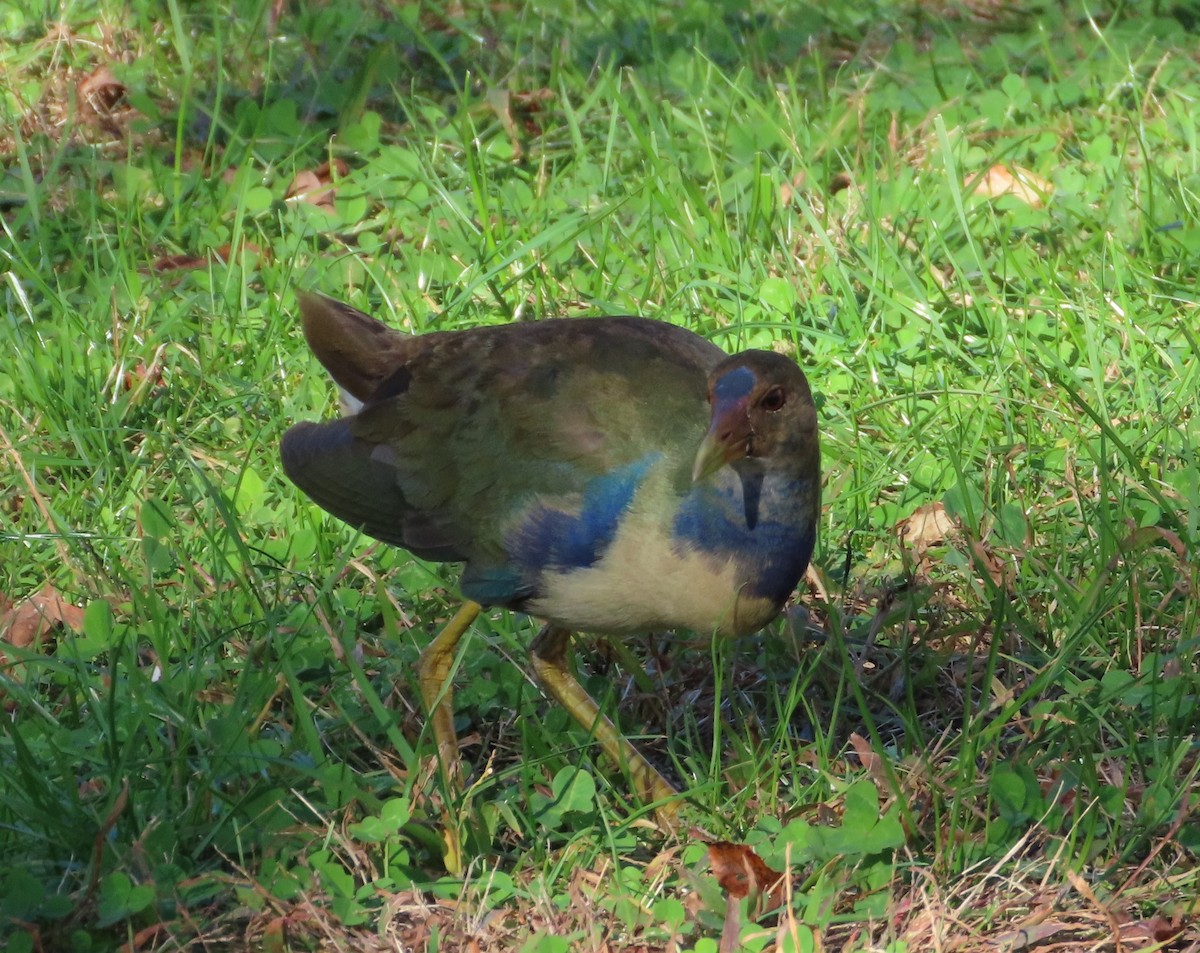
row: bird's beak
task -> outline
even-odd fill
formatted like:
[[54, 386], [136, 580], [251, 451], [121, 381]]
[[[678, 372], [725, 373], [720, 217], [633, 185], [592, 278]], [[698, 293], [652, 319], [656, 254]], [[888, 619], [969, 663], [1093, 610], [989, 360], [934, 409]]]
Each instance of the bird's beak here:
[[694, 463], [692, 477], [694, 483], [698, 483], [731, 462], [747, 455], [753, 433], [749, 415], [749, 402], [746, 398], [714, 406], [710, 427], [700, 446]]

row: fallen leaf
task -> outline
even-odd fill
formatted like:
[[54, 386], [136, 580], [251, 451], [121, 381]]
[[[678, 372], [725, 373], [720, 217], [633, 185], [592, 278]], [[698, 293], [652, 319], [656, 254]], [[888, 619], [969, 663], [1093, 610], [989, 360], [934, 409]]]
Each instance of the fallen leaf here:
[[1041, 208], [1052, 194], [1053, 186], [1049, 181], [1022, 167], [995, 164], [984, 172], [967, 178], [963, 187], [985, 198], [998, 198], [1009, 194], [1033, 208]]
[[841, 171], [833, 175], [829, 183], [829, 193], [832, 195], [852, 187], [853, 181], [849, 173], [845, 171]]
[[[240, 247], [240, 254], [244, 257], [248, 255], [254, 255], [265, 260], [270, 258], [269, 253], [265, 252], [256, 244], [249, 242], [243, 242]], [[233, 259], [234, 251], [231, 244], [227, 243], [217, 248], [210, 250], [209, 254], [215, 256], [223, 263], [228, 263]]]
[[740, 902], [733, 893], [726, 893], [726, 908], [723, 928], [718, 947], [718, 953], [737, 953], [741, 948], [740, 936], [741, 930]]
[[261, 941], [264, 950], [268, 953], [286, 950], [288, 945], [287, 940], [287, 919], [282, 916], [277, 916], [266, 922]]
[[521, 133], [528, 137], [540, 136], [543, 130], [537, 116], [542, 110], [544, 104], [554, 98], [554, 92], [547, 88], [523, 92], [511, 92], [505, 89], [492, 89], [487, 96], [487, 103], [500, 121], [510, 141], [514, 161], [521, 161], [525, 152], [521, 139]]
[[1011, 559], [1006, 559], [984, 540], [971, 540], [970, 545], [971, 551], [975, 558], [976, 565], [987, 572], [995, 585], [1001, 588], [1010, 589], [1015, 582], [1016, 572], [1016, 567]]
[[143, 928], [136, 933], [127, 943], [118, 948], [118, 953], [135, 953], [140, 950], [157, 948], [158, 944], [155, 941], [168, 932], [169, 928], [165, 923], [158, 923]]
[[876, 784], [884, 787], [887, 783], [887, 777], [884, 767], [884, 759], [872, 749], [869, 740], [855, 732], [851, 732], [849, 741], [855, 753], [866, 770]]
[[[179, 271], [200, 269], [209, 266], [210, 257], [214, 257], [222, 264], [228, 263], [233, 258], [233, 247], [227, 243], [202, 255], [182, 254], [162, 256], [150, 264], [149, 272], [161, 274]], [[241, 246], [242, 254], [254, 254], [263, 259], [269, 258], [256, 244], [245, 242]]]
[[[1160, 540], [1168, 545], [1173, 551], [1180, 562], [1187, 561], [1187, 547], [1175, 532], [1158, 526], [1134, 527], [1130, 526], [1132, 531], [1129, 537], [1122, 542], [1120, 548], [1122, 554], [1145, 547]], [[1117, 564], [1117, 555], [1109, 560], [1109, 568], [1115, 568]]]
[[122, 381], [124, 391], [141, 391], [146, 388], [156, 388], [163, 383], [163, 367], [157, 359], [148, 366], [144, 361], [138, 361], [134, 368], [125, 372]]
[[1067, 931], [1079, 931], [1079, 925], [1058, 921], [1050, 921], [1034, 924], [1001, 934], [991, 939], [990, 946], [1013, 953], [1043, 944], [1057, 935]]
[[151, 264], [150, 270], [157, 273], [163, 273], [175, 271], [197, 269], [207, 266], [207, 258], [203, 256], [180, 254], [160, 257]]
[[123, 100], [128, 88], [116, 79], [107, 65], [100, 65], [77, 85], [78, 99], [97, 113], [103, 115], [110, 113]]
[[953, 518], [946, 511], [944, 504], [940, 501], [920, 506], [908, 517], [897, 524], [895, 528], [902, 544], [910, 545], [919, 559], [930, 547], [941, 543], [956, 531], [957, 526]]
[[52, 585], [46, 584], [42, 590], [0, 615], [0, 640], [19, 648], [30, 648], [39, 645], [47, 633], [53, 628], [64, 625], [78, 632], [83, 629], [83, 610], [65, 601]]
[[335, 195], [334, 184], [349, 173], [349, 167], [345, 161], [339, 158], [331, 161], [327, 161], [312, 170], [299, 171], [285, 193], [285, 200], [299, 200], [332, 211], [334, 207]]
[[725, 893], [726, 909], [723, 929], [718, 948], [719, 953], [734, 953], [741, 948], [739, 941], [741, 929], [741, 900], [748, 897], [752, 916], [756, 917], [781, 905], [786, 884], [784, 875], [773, 870], [749, 847], [725, 841], [707, 842], [711, 868], [721, 888]]
[[544, 106], [555, 98], [555, 92], [551, 89], [543, 87], [537, 89], [512, 93], [511, 101], [516, 118], [520, 120], [526, 134], [531, 136], [540, 135], [543, 130], [541, 125], [537, 118], [539, 114], [543, 112]]
[[784, 875], [772, 869], [749, 847], [724, 841], [708, 842], [710, 862], [714, 874], [721, 888], [731, 896], [740, 899], [749, 895], [778, 894]]
[[800, 170], [793, 177], [790, 182], [783, 183], [780, 188], [780, 203], [785, 206], [791, 204], [795, 197], [803, 193], [806, 181], [806, 174], [804, 170]]
[[285, 194], [285, 199], [298, 198], [315, 205], [332, 204], [332, 193], [324, 190], [324, 185], [314, 171], [303, 170], [297, 173]]
[[1144, 940], [1157, 947], [1169, 945], [1183, 931], [1183, 917], [1167, 918], [1159, 914], [1149, 918], [1136, 920], [1120, 924], [1120, 939], [1126, 943]]

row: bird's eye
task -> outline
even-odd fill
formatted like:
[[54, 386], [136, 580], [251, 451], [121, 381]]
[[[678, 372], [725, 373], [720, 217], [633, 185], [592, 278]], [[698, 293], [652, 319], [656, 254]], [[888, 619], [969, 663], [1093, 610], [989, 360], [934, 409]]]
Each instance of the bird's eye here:
[[776, 412], [782, 409], [786, 402], [786, 394], [782, 387], [774, 387], [767, 392], [759, 403], [762, 409], [768, 412]]

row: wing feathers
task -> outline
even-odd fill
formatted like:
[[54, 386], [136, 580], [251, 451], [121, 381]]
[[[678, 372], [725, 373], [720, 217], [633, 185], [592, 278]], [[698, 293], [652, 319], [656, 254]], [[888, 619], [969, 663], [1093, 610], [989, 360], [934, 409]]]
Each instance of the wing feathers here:
[[442, 561], [460, 561], [466, 558], [450, 538], [452, 534], [433, 519], [413, 511], [400, 491], [395, 468], [375, 454], [371, 445], [354, 438], [351, 427], [352, 417], [324, 423], [300, 423], [285, 433], [281, 446], [282, 464], [287, 477], [323, 509], [374, 538], [405, 548], [426, 559]]

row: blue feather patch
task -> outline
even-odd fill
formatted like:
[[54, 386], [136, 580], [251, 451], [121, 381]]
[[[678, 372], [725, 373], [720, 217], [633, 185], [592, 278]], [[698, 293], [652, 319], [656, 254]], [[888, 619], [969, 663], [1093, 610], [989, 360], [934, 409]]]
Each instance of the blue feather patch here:
[[718, 404], [737, 401], [748, 396], [753, 389], [756, 381], [755, 375], [750, 368], [743, 366], [737, 366], [722, 374], [713, 384], [713, 395]]
[[[764, 480], [737, 477], [721, 485], [697, 486], [682, 502], [673, 524], [673, 537], [686, 547], [737, 562], [750, 582], [746, 593], [781, 603], [792, 593], [810, 559], [815, 543], [816, 529], [811, 495], [817, 491], [811, 480]], [[769, 513], [771, 518], [759, 518], [760, 513]]]
[[460, 580], [459, 589], [464, 597], [486, 606], [498, 605], [505, 606], [515, 605], [534, 595], [534, 588], [519, 569], [508, 566], [477, 566], [472, 563], [468, 563]]
[[622, 517], [628, 509], [640, 485], [651, 468], [661, 457], [661, 453], [653, 453], [592, 480], [585, 486], [578, 512], [571, 512], [542, 503], [534, 505], [507, 536], [508, 551], [513, 560], [533, 575], [548, 569], [567, 570], [589, 567], [599, 561], [616, 536]]

